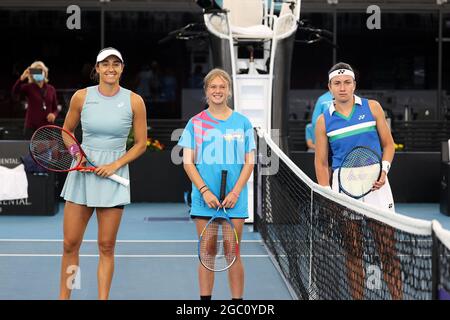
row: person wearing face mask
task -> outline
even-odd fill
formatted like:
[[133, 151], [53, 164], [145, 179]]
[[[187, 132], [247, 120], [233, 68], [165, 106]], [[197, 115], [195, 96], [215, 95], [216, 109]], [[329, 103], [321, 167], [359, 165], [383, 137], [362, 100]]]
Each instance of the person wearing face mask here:
[[13, 96], [22, 95], [26, 97], [28, 107], [25, 114], [24, 135], [25, 139], [30, 139], [36, 129], [44, 125], [53, 124], [59, 112], [57, 105], [58, 105], [56, 91], [54, 87], [48, 83], [48, 69], [42, 61], [35, 61], [27, 68], [25, 70], [13, 86], [12, 91]]

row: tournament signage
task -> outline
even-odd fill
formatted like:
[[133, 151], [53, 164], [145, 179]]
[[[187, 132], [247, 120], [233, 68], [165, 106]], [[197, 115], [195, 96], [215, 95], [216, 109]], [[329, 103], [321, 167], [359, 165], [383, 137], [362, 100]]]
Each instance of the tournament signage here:
[[[55, 189], [55, 178], [54, 174], [48, 173], [27, 173], [28, 187], [28, 198], [15, 199], [11, 200], [4, 200], [0, 199], [0, 215], [54, 215], [56, 212]], [[29, 154], [29, 141], [0, 140], [0, 165], [9, 168], [14, 168], [23, 163], [22, 158]]]

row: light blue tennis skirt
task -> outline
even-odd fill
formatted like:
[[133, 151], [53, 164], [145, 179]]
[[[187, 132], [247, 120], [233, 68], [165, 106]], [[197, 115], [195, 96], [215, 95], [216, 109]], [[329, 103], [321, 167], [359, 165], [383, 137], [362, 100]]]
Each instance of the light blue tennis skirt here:
[[[126, 187], [108, 178], [104, 178], [90, 172], [85, 172], [73, 171], [68, 173], [65, 183], [62, 190], [61, 195], [65, 200], [91, 207], [114, 207], [120, 205], [125, 205], [130, 203], [130, 186]], [[112, 163], [123, 155], [127, 151], [107, 151], [88, 148], [83, 146], [83, 150], [85, 151], [88, 158], [97, 166]], [[129, 180], [129, 170], [127, 164], [114, 173]]]

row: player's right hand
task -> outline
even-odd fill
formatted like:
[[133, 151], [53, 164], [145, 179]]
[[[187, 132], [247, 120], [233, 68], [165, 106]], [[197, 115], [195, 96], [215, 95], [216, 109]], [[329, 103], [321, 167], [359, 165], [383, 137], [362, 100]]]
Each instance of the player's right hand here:
[[372, 191], [378, 190], [379, 189], [385, 184], [386, 180], [386, 173], [387, 172], [383, 171], [382, 172], [379, 179], [374, 184], [372, 188]]
[[21, 82], [22, 81], [28, 78], [30, 74], [29, 69], [28, 67], [26, 70], [25, 68], [25, 70], [20, 77]]
[[203, 198], [205, 202], [208, 206], [210, 208], [217, 208], [221, 206], [220, 202], [219, 201], [215, 195], [209, 190], [208, 190], [203, 193]]

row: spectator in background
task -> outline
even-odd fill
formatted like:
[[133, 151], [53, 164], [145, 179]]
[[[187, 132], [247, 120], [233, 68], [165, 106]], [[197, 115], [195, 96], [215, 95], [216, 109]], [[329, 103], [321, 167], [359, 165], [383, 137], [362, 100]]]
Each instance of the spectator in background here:
[[153, 75], [152, 71], [149, 64], [144, 64], [141, 69], [137, 75], [136, 83], [137, 83], [136, 89], [136, 93], [140, 95], [144, 100], [147, 105], [149, 103], [151, 98], [150, 85]]
[[48, 69], [42, 61], [35, 61], [27, 68], [25, 70], [13, 86], [12, 91], [13, 96], [17, 96], [21, 94], [25, 95], [27, 102], [24, 129], [24, 138], [29, 140], [36, 129], [44, 125], [53, 124], [59, 112], [58, 107], [56, 92], [55, 88], [49, 84], [48, 73]]
[[161, 78], [161, 100], [172, 102], [176, 100], [177, 80], [175, 74], [175, 72], [173, 68], [167, 67], [164, 73]]
[[306, 144], [308, 148], [307, 152], [314, 152], [315, 150], [315, 138], [312, 123], [308, 123], [305, 128], [305, 136]]
[[311, 122], [306, 125], [305, 130], [305, 137], [306, 145], [308, 149], [308, 152], [315, 152], [315, 130], [317, 118], [326, 110], [328, 109], [333, 102], [333, 97], [329, 91], [327, 92], [321, 95], [317, 100], [315, 104], [312, 116]]
[[201, 65], [196, 65], [194, 69], [194, 71], [189, 78], [188, 83], [188, 87], [191, 88], [203, 88], [203, 81], [204, 77], [203, 70]]
[[158, 100], [160, 99], [161, 91], [161, 72], [159, 64], [155, 59], [151, 64], [151, 70], [152, 76], [150, 79], [150, 91], [151, 97], [153, 101]]
[[330, 91], [327, 91], [327, 92], [321, 95], [317, 100], [314, 107], [311, 123], [312, 123], [313, 140], [315, 143], [315, 133], [316, 123], [319, 116], [326, 110], [328, 110], [329, 106], [333, 104], [333, 96]]

